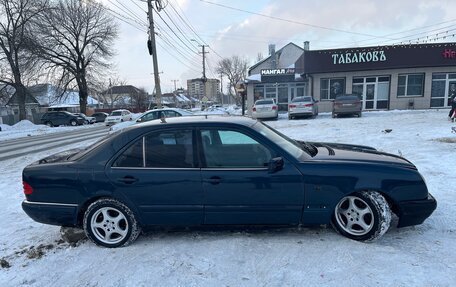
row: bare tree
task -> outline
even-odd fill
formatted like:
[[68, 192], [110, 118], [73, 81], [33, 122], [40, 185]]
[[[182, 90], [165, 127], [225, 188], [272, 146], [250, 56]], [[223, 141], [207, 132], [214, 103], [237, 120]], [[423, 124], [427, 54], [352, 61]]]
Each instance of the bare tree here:
[[61, 83], [65, 87], [74, 82], [79, 90], [79, 100], [81, 112], [86, 113], [88, 93], [91, 83], [100, 75], [103, 70], [109, 67], [109, 61], [113, 54], [113, 43], [118, 33], [118, 26], [103, 5], [94, 1], [66, 0], [58, 0], [35, 24], [39, 36], [36, 45], [36, 51], [42, 58], [51, 72], [59, 77]]
[[218, 62], [217, 71], [220, 75], [221, 74], [225, 75], [228, 80], [228, 91], [229, 95], [234, 96], [235, 94], [235, 90], [236, 84], [245, 80], [247, 73], [248, 64], [247, 60], [235, 55], [230, 58], [224, 58]]
[[127, 84], [127, 81], [118, 77], [117, 75], [112, 78], [106, 79], [97, 82], [97, 84], [92, 87], [92, 91], [98, 96], [98, 102], [102, 102], [110, 108], [114, 108], [114, 106], [120, 102], [123, 95], [112, 92], [112, 88], [116, 86], [123, 86]]
[[132, 95], [131, 107], [138, 110], [146, 110], [148, 106], [148, 94], [144, 88], [141, 88], [137, 89], [136, 93]]
[[33, 21], [47, 6], [47, 1], [41, 0], [0, 0], [0, 83], [11, 85], [15, 90], [19, 106], [19, 119], [22, 120], [26, 118], [26, 110], [25, 106], [27, 90], [24, 83], [31, 77], [36, 75], [33, 71], [36, 63], [36, 59], [32, 53], [30, 53], [32, 43], [31, 38], [32, 34], [30, 30]]

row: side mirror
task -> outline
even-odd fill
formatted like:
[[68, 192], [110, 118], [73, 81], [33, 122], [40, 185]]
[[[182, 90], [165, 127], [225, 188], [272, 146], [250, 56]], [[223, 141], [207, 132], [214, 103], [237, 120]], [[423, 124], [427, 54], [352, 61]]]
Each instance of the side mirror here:
[[271, 159], [268, 165], [268, 169], [269, 173], [274, 173], [282, 169], [284, 164], [283, 158], [281, 157], [276, 157]]

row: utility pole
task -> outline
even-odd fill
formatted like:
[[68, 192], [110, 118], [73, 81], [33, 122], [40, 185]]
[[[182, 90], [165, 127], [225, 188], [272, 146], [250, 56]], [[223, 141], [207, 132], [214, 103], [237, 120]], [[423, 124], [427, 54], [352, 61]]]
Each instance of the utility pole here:
[[156, 93], [156, 97], [157, 107], [160, 108], [162, 107], [161, 99], [162, 93], [161, 95], [160, 81], [158, 68], [157, 51], [156, 46], [153, 16], [153, 9], [152, 2], [158, 1], [156, 0], [147, 0], [148, 7], [149, 29], [149, 34], [151, 47], [151, 51], [153, 60], [154, 78]]
[[222, 107], [224, 103], [223, 104], [224, 99], [223, 90], [223, 75], [224, 74], [220, 73], [220, 85], [221, 97], [221, 101]]
[[177, 90], [176, 85], [177, 82], [179, 82], [178, 78], [177, 80], [172, 80], [170, 81], [174, 83], [174, 92]]
[[205, 50], [205, 47], [209, 47], [210, 46], [206, 45], [202, 44], [204, 45], [200, 45], [198, 46], [202, 47], [202, 52], [198, 52], [201, 54], [202, 54], [203, 62], [203, 75], [202, 79], [203, 83], [203, 98], [206, 98], [206, 84], [207, 80], [206, 76], [205, 59], [205, 55], [210, 52], [206, 52]]

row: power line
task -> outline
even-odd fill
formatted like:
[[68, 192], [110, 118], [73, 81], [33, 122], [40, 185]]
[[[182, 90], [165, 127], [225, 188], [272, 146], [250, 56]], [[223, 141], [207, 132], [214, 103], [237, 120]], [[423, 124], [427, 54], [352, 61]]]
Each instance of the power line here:
[[[162, 16], [158, 13], [157, 13], [160, 18], [168, 28], [179, 40], [180, 41], [181, 41], [191, 52], [193, 48], [192, 48], [182, 40], [180, 36], [178, 35], [177, 34], [170, 26]], [[196, 51], [195, 53], [197, 54]]]
[[238, 11], [263, 17], [272, 19], [274, 20], [286, 22], [294, 24], [302, 25], [314, 28], [322, 29], [332, 31], [350, 34], [364, 36], [372, 37], [383, 38], [389, 39], [390, 38], [379, 36], [363, 33], [354, 32], [335, 28], [331, 28], [302, 22], [297, 21], [278, 17], [264, 14], [250, 11], [234, 7], [229, 6], [222, 4], [209, 1], [205, 0], [199, 0], [202, 2], [232, 10]]
[[[200, 37], [201, 36], [197, 33], [195, 28], [193, 27], [183, 11], [177, 2], [176, 1], [177, 6], [181, 12], [182, 12], [183, 17], [181, 16], [180, 14], [172, 4], [173, 3], [169, 3], [171, 7], [174, 11], [180, 20], [191, 30], [202, 43], [207, 45], [206, 41]], [[210, 47], [208, 48], [216, 55], [220, 58], [223, 59], [223, 57], [213, 49]], [[186, 20], [183, 18], [184, 17], [188, 20]]]
[[181, 29], [174, 21], [166, 11], [167, 10], [163, 10], [165, 14], [166, 14], [168, 18], [181, 34], [190, 44], [190, 45], [194, 45], [193, 44], [189, 38], [188, 40], [188, 38]]

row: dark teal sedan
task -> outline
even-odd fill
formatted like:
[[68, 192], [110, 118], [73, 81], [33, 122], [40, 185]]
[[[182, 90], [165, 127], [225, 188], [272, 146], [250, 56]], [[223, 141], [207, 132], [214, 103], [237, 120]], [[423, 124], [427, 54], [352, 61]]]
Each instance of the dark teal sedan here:
[[425, 182], [414, 165], [402, 157], [377, 151], [370, 147], [353, 145], [294, 141], [260, 122], [244, 117], [197, 116], [157, 120], [131, 127], [110, 136], [83, 150], [74, 150], [48, 157], [26, 167], [23, 172], [24, 191], [26, 198], [22, 205], [25, 212], [36, 221], [47, 224], [82, 227], [90, 239], [98, 245], [109, 247], [125, 246], [134, 241], [146, 226], [249, 225], [283, 225], [287, 226], [332, 224], [339, 233], [354, 240], [369, 241], [377, 239], [388, 230], [393, 212], [399, 217], [398, 227], [420, 224], [436, 209], [436, 201], [428, 192]]

